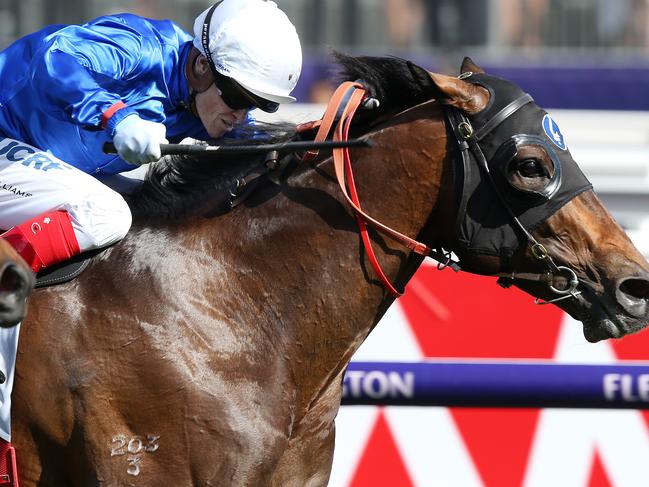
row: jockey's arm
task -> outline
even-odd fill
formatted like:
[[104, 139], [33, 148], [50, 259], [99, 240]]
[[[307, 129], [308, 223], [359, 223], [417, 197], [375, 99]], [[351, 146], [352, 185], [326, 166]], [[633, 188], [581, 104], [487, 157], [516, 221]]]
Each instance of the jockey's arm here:
[[[31, 63], [31, 79], [34, 95], [40, 97], [49, 114], [64, 121], [72, 121], [83, 128], [101, 130], [101, 126], [103, 114], [121, 101], [120, 96], [104, 88], [99, 81], [103, 78], [111, 84], [117, 80], [127, 80], [138, 63], [142, 47], [135, 36], [124, 36], [111, 44], [102, 40], [91, 31], [78, 27], [72, 36], [65, 30], [66, 35], [58, 34], [52, 37], [34, 56]], [[112, 128], [124, 118], [135, 112], [132, 108], [124, 107], [113, 115], [110, 121]], [[163, 121], [164, 113], [161, 107], [158, 121]]]
[[32, 83], [35, 93], [41, 93], [42, 102], [49, 113], [63, 121], [71, 121], [87, 130], [105, 130], [113, 138], [121, 158], [136, 165], [157, 160], [160, 156], [159, 144], [167, 142], [163, 123], [165, 119], [164, 109], [161, 103], [153, 99], [146, 100], [146, 121], [132, 108], [123, 103], [120, 96], [109, 88], [120, 85], [122, 90], [143, 89], [142, 75], [152, 69], [160, 69], [163, 65], [160, 43], [155, 36], [139, 34], [135, 29], [126, 29], [119, 24], [107, 22], [109, 24], [89, 27], [70, 26], [51, 38], [46, 46], [40, 49], [32, 61]]

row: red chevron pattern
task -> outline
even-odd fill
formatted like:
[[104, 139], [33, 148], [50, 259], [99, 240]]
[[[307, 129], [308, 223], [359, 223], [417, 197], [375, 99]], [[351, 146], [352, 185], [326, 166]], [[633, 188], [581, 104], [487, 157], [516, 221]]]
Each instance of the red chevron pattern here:
[[[646, 482], [646, 459], [649, 455], [649, 415], [634, 411], [532, 410], [452, 408], [343, 408], [339, 417], [336, 457], [330, 487], [418, 487], [422, 486], [463, 487], [636, 487]], [[406, 295], [391, 309], [377, 329], [357, 355], [358, 360], [415, 360], [429, 357], [526, 358], [551, 359], [563, 362], [609, 362], [615, 360], [649, 360], [649, 332], [614, 342], [588, 344], [581, 335], [581, 326], [553, 306], [536, 306], [530, 297], [516, 290], [502, 290], [493, 279], [448, 271], [440, 272], [428, 264], [419, 271], [409, 286]]]

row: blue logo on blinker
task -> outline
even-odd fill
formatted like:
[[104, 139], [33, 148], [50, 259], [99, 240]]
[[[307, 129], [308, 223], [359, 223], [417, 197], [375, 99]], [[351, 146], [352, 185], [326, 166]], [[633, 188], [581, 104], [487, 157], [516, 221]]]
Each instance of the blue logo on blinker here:
[[542, 125], [545, 133], [548, 137], [558, 148], [562, 150], [566, 150], [566, 143], [557, 123], [552, 119], [549, 114], [546, 114], [543, 119]]

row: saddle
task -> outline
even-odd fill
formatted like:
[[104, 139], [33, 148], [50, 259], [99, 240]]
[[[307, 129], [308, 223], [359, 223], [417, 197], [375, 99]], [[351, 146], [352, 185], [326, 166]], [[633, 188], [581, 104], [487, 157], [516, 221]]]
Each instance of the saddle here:
[[42, 270], [36, 276], [35, 288], [39, 288], [52, 286], [70, 281], [82, 274], [84, 270], [88, 267], [92, 259], [110, 247], [104, 247], [99, 249], [88, 251], [74, 257], [66, 261]]

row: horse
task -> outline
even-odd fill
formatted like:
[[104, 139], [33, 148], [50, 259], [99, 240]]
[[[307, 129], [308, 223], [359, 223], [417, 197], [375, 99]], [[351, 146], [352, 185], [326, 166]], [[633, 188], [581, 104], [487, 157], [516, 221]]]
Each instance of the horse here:
[[[134, 228], [123, 241], [95, 257], [87, 270], [73, 282], [35, 291], [21, 331], [13, 396], [12, 439], [17, 451], [21, 486], [325, 486], [329, 478], [334, 447], [335, 419], [341, 400], [343, 375], [349, 360], [395, 299], [373, 271], [357, 225], [365, 226], [386, 278], [400, 293], [426, 257], [385, 236], [350, 206], [337, 181], [336, 163], [329, 152], [301, 164], [294, 158], [260, 182], [249, 198], [230, 212], [220, 211], [224, 190], [239, 174], [238, 162], [250, 169], [258, 159], [222, 164], [208, 155], [167, 158], [151, 166], [141, 190], [130, 199], [134, 215]], [[403, 59], [339, 56], [344, 80], [359, 80], [365, 102], [347, 128], [374, 146], [349, 150], [363, 212], [437, 250], [440, 266], [460, 265], [465, 271], [498, 277], [500, 284], [517, 286], [543, 302], [552, 302], [582, 322], [588, 341], [622, 337], [648, 325], [649, 265], [604, 207], [573, 160], [556, 123], [515, 84], [489, 75], [466, 57], [458, 77], [429, 72]], [[316, 127], [285, 130], [284, 140], [312, 140]]]
[[23, 319], [27, 310], [27, 299], [33, 289], [35, 278], [33, 273], [26, 263], [17, 253], [10, 244], [0, 238], [0, 327], [10, 327], [15, 325]]

